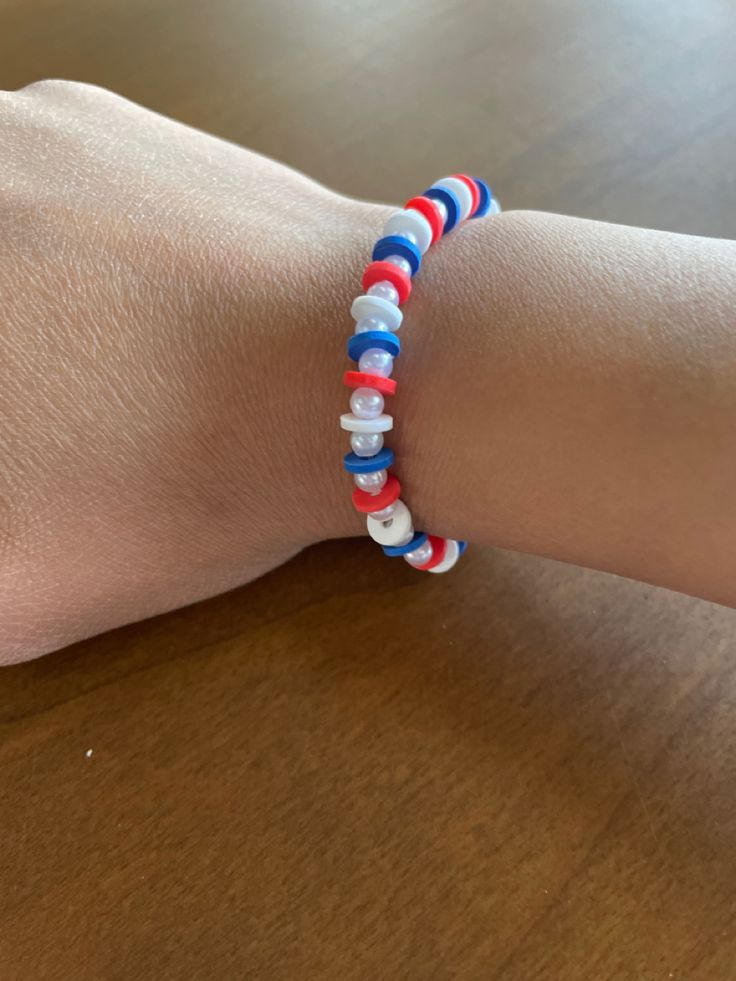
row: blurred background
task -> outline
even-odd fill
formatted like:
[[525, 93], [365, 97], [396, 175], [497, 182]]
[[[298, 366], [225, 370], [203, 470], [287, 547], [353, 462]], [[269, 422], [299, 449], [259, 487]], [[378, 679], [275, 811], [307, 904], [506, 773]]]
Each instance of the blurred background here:
[[[333, 542], [309, 550], [258, 582], [211, 601], [127, 628], [0, 674], [0, 977], [5, 981], [255, 981], [317, 979], [381, 981], [735, 981], [736, 967], [736, 612], [625, 580], [512, 553], [473, 548], [453, 577], [418, 577], [401, 562], [387, 562], [366, 542]], [[158, 111], [284, 161], [346, 194], [401, 202], [445, 172], [466, 171], [488, 178], [505, 208], [543, 209], [697, 234], [732, 237], [736, 234], [736, 3], [726, 0], [0, 0], [0, 88], [13, 89], [49, 76], [103, 85]]]
[[288, 163], [348, 194], [400, 201], [441, 174], [462, 168], [491, 179], [506, 207], [544, 209], [703, 234], [732, 236], [736, 186], [732, 163], [736, 139], [735, 10], [731, 0], [378, 0], [43, 0], [3, 0], [0, 39], [0, 84], [12, 89], [42, 77], [75, 78], [111, 88], [136, 101]]

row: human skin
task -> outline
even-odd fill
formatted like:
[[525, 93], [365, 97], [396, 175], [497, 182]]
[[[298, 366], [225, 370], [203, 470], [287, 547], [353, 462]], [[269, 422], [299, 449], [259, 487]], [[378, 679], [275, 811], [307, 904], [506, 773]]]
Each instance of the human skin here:
[[[94, 87], [51, 81], [0, 98], [0, 664], [34, 657], [98, 632], [186, 604], [247, 582], [317, 540], [366, 533], [349, 500], [350, 481], [338, 468], [346, 439], [336, 426], [348, 393], [339, 385], [351, 323], [347, 312], [369, 250], [391, 209], [338, 196], [277, 163], [177, 124]], [[604, 569], [736, 606], [736, 247], [731, 243], [532, 213], [511, 212], [467, 225], [428, 253], [405, 314], [392, 439], [416, 527]]]

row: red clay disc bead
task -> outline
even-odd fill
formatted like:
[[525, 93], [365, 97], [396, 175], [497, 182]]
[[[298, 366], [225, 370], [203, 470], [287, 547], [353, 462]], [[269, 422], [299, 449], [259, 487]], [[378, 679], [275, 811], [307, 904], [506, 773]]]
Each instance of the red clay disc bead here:
[[470, 176], [463, 174], [453, 174], [452, 176], [461, 181], [467, 186], [471, 193], [472, 199], [471, 209], [468, 218], [472, 216], [478, 208], [480, 201], [480, 192], [476, 183]]
[[378, 494], [370, 494], [356, 487], [353, 491], [352, 498], [355, 509], [362, 513], [368, 513], [383, 509], [398, 500], [400, 493], [400, 484], [397, 478], [389, 474], [385, 485]]
[[432, 230], [432, 245], [442, 237], [444, 228], [444, 224], [439, 212], [431, 199], [421, 196], [416, 196], [405, 203], [404, 209], [412, 209], [417, 211], [423, 215], [429, 223]]
[[444, 560], [446, 551], [446, 539], [429, 534], [428, 539], [432, 547], [432, 557], [428, 562], [421, 566], [414, 566], [418, 571], [428, 571], [440, 564]]
[[362, 387], [366, 387], [374, 389], [385, 395], [392, 395], [395, 393], [397, 386], [396, 380], [389, 378], [364, 372], [347, 370], [344, 374], [343, 379], [345, 385], [353, 389]]
[[384, 281], [390, 282], [398, 292], [399, 300], [399, 305], [406, 301], [411, 292], [411, 276], [392, 263], [380, 260], [371, 262], [365, 269], [362, 280], [362, 288], [366, 291], [372, 286], [379, 282]]

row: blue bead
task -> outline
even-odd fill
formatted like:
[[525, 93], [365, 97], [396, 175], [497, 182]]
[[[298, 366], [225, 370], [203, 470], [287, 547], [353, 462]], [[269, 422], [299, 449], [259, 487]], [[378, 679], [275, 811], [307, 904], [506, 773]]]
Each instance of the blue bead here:
[[386, 555], [392, 557], [402, 556], [418, 548], [426, 542], [428, 536], [422, 532], [416, 532], [410, 542], [403, 545], [391, 546], [383, 546], [383, 550]]
[[357, 362], [362, 354], [368, 349], [377, 348], [384, 350], [391, 354], [394, 358], [400, 354], [400, 341], [397, 335], [389, 331], [373, 330], [355, 334], [349, 338], [347, 345], [348, 357]]
[[393, 465], [394, 461], [394, 452], [389, 448], [383, 447], [378, 453], [371, 457], [361, 457], [352, 452], [349, 453], [344, 456], [344, 467], [346, 471], [356, 474], [370, 473], [385, 469]]
[[397, 235], [390, 235], [378, 240], [371, 255], [374, 261], [380, 261], [392, 255], [397, 255], [407, 260], [411, 266], [411, 275], [414, 276], [418, 271], [421, 264], [422, 255], [418, 247], [407, 238]]
[[458, 221], [460, 213], [460, 205], [457, 196], [451, 191], [445, 188], [435, 188], [433, 187], [423, 192], [423, 196], [432, 199], [438, 200], [443, 202], [447, 211], [447, 218], [444, 224], [443, 235], [451, 231], [456, 225]]
[[461, 557], [466, 550], [468, 546], [468, 541], [458, 541], [459, 554]]
[[475, 218], [484, 217], [488, 212], [490, 208], [492, 196], [492, 192], [489, 186], [482, 180], [477, 178], [473, 178], [480, 192], [480, 199], [478, 207], [470, 217]]

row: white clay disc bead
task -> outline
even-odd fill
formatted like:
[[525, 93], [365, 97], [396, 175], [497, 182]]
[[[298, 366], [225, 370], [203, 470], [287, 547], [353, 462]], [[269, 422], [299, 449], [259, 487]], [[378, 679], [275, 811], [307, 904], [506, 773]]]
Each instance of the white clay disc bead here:
[[392, 546], [404, 544], [411, 540], [414, 533], [411, 513], [407, 507], [402, 501], [398, 500], [392, 515], [388, 520], [381, 522], [376, 520], [369, 514], [367, 518], [367, 527], [368, 533], [372, 539], [382, 546]]
[[351, 315], [356, 322], [369, 317], [376, 317], [385, 323], [390, 331], [398, 331], [403, 319], [403, 314], [398, 306], [379, 296], [365, 294], [354, 299], [351, 308]]
[[412, 209], [404, 209], [394, 213], [387, 221], [384, 227], [383, 236], [401, 235], [408, 231], [414, 235], [417, 246], [422, 254], [426, 253], [432, 242], [432, 229], [426, 218], [419, 212]]
[[440, 216], [442, 222], [443, 228], [448, 218], [448, 213], [447, 208], [444, 202], [440, 199], [433, 199], [434, 205]]
[[434, 573], [443, 573], [451, 570], [458, 560], [460, 555], [458, 543], [456, 540], [448, 539], [446, 543], [446, 549], [444, 558], [438, 565], [428, 571]]
[[457, 178], [451, 177], [446, 177], [431, 185], [435, 188], [442, 188], [450, 191], [457, 197], [460, 207], [460, 212], [458, 223], [467, 219], [471, 211], [473, 201], [470, 190], [465, 183]]
[[360, 418], [352, 413], [346, 413], [340, 416], [340, 424], [342, 429], [350, 432], [359, 433], [381, 433], [389, 431], [393, 428], [393, 417], [388, 414], [383, 414], [371, 419]]

